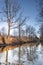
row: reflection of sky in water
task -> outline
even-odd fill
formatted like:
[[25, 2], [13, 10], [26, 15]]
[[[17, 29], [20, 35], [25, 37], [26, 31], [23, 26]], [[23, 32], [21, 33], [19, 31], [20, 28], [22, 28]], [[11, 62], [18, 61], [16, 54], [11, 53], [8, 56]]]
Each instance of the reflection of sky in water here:
[[[31, 60], [27, 61], [27, 54], [23, 55], [21, 59], [23, 63], [23, 65], [28, 65], [29, 64], [29, 65], [43, 65], [43, 46], [39, 45], [38, 47], [32, 47], [31, 52], [32, 54], [29, 55], [29, 58], [31, 58]], [[13, 50], [11, 51], [10, 49], [9, 53], [8, 53], [9, 55], [8, 55], [8, 61], [12, 63], [13, 62], [16, 63], [18, 61], [18, 48], [14, 49], [14, 53]], [[5, 57], [7, 57], [5, 56], [6, 53], [4, 52], [4, 53], [0, 53], [0, 62], [5, 62]], [[30, 47], [28, 49], [29, 50]], [[25, 50], [26, 51], [26, 50]], [[33, 55], [32, 55], [33, 54]]]
[[5, 62], [6, 53], [4, 52], [2, 53], [0, 53], [0, 62]]

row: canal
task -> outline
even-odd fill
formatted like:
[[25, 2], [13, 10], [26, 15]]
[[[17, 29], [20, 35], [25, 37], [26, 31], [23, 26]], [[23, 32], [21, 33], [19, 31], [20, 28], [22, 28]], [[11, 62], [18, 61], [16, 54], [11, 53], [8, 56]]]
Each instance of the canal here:
[[[43, 46], [40, 42], [39, 44], [34, 43], [30, 43], [30, 44], [27, 45], [27, 44], [20, 47], [20, 61], [22, 65], [43, 65]], [[15, 48], [11, 50], [8, 51], [8, 65], [17, 65], [18, 63], [19, 55], [18, 51], [19, 53], [19, 47], [18, 47], [16, 48]], [[0, 65], [5, 65], [6, 63], [6, 51], [2, 52], [0, 54]]]

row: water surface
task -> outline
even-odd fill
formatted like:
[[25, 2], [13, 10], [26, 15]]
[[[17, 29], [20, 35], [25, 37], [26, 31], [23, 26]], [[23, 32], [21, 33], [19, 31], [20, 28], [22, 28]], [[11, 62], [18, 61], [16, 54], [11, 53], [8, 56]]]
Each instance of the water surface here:
[[[38, 44], [34, 43], [34, 45], [32, 42], [31, 44], [23, 46], [22, 45], [20, 55], [21, 59], [20, 57], [22, 65], [43, 65], [43, 45], [40, 44], [42, 43]], [[8, 52], [8, 64], [10, 61], [11, 65], [16, 64], [18, 64], [19, 55], [18, 57], [19, 54], [18, 51], [19, 53], [19, 48], [14, 48], [16, 49], [10, 50]], [[2, 52], [4, 53], [0, 53], [0, 59], [1, 65], [5, 65], [6, 61], [6, 52]]]

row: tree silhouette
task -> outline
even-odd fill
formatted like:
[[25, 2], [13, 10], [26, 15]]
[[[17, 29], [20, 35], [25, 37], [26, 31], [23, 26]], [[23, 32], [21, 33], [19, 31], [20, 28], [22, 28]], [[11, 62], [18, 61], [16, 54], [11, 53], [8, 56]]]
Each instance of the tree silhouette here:
[[39, 30], [40, 36], [40, 40], [43, 40], [43, 25], [42, 23]]
[[[5, 4], [6, 10], [5, 11], [7, 19], [8, 27], [8, 37], [10, 35], [10, 31], [13, 26], [14, 26], [14, 22], [18, 21], [16, 20], [14, 21], [15, 18], [20, 8], [19, 9], [19, 4], [15, 1], [17, 0], [13, 1], [15, 0], [8, 1], [10, 0], [5, 0]], [[14, 3], [13, 4], [13, 2], [14, 2]]]

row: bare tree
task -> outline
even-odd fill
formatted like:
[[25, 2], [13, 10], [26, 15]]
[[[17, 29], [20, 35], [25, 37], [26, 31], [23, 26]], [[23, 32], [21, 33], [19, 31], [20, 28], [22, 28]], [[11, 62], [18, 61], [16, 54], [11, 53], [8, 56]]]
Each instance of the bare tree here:
[[23, 29], [22, 28], [21, 33], [22, 39], [25, 35], [25, 30]]
[[26, 25], [26, 36], [28, 36], [31, 41], [31, 38], [36, 36], [35, 28], [34, 27], [30, 25]]
[[42, 23], [39, 30], [40, 36], [40, 40], [43, 40], [43, 25]]
[[42, 39], [43, 41], [43, 0], [39, 0], [39, 22], [41, 23], [39, 31], [40, 35], [40, 39]]
[[29, 26], [27, 30], [28, 30], [29, 35], [29, 39], [30, 39], [36, 35], [35, 32], [35, 28], [33, 26]]
[[26, 23], [26, 38], [28, 34], [28, 27], [29, 27]]
[[[5, 0], [5, 4], [6, 8], [5, 12], [7, 17], [8, 29], [8, 37], [10, 34], [10, 30], [13, 25], [14, 25], [14, 21], [12, 20], [14, 20], [19, 9], [19, 7], [18, 3], [15, 2], [17, 1], [11, 0], [12, 1], [6, 0]], [[13, 4], [13, 2], [14, 2], [14, 3]], [[16, 20], [15, 19], [15, 21], [16, 21]]]

